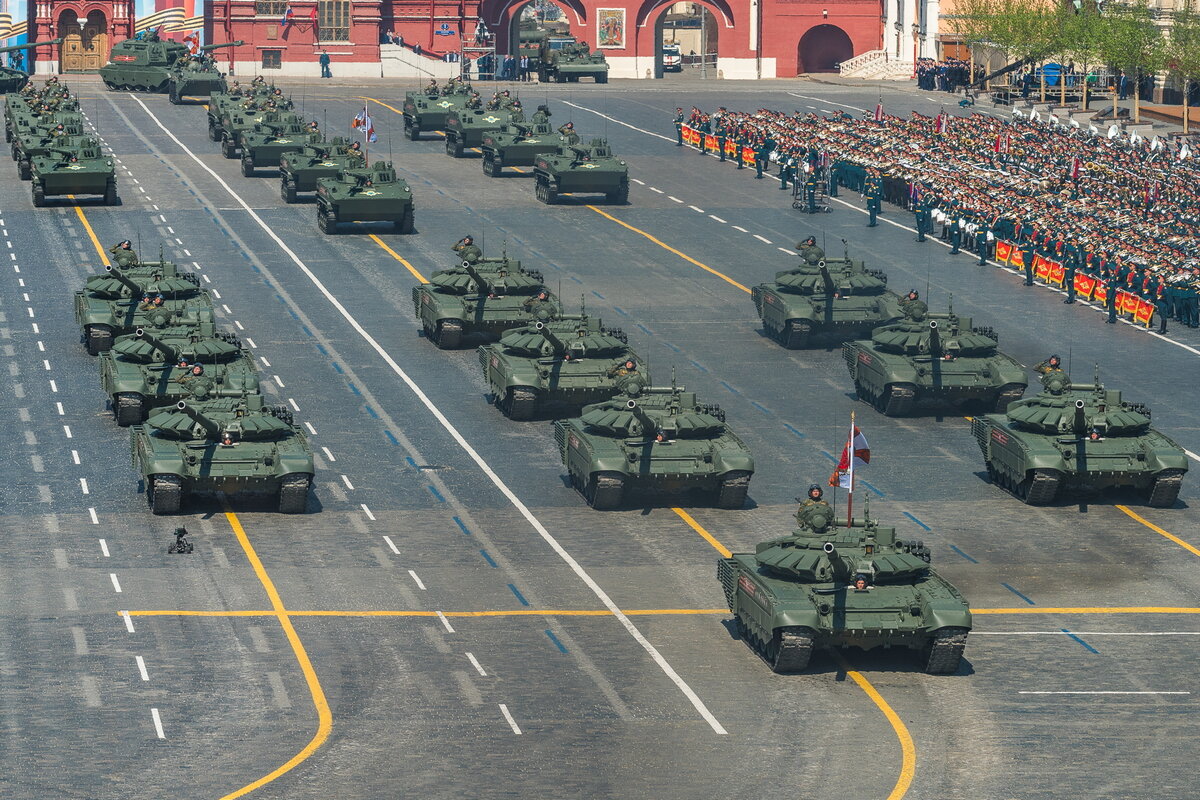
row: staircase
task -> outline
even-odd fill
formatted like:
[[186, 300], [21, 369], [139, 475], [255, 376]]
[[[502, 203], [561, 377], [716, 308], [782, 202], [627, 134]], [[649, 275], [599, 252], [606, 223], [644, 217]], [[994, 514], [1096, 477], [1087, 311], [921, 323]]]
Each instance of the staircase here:
[[455, 62], [447, 62], [425, 55], [417, 55], [405, 46], [380, 44], [381, 77], [428, 78], [443, 80], [460, 75], [461, 64]]
[[868, 80], [906, 80], [912, 77], [914, 65], [911, 61], [895, 60], [884, 50], [875, 50], [863, 53], [839, 64], [839, 70], [841, 77], [850, 77]]

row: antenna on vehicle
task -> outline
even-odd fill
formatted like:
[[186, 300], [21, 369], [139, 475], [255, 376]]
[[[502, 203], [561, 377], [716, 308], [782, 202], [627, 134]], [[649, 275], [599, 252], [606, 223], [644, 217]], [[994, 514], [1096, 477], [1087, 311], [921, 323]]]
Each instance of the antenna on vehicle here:
[[844, 259], [849, 262], [848, 248], [848, 244], [846, 238], [841, 239], [844, 249]]
[[[586, 316], [586, 306], [585, 295], [581, 291], [580, 300], [581, 317]], [[561, 276], [559, 280], [560, 284], [560, 295], [561, 293]]]
[[673, 393], [678, 390], [677, 384], [676, 373], [676, 368], [674, 364], [672, 366], [672, 381], [671, 383]]
[[1068, 353], [1068, 368], [1067, 372], [1070, 374], [1072, 364], [1073, 346], [1070, 346]]

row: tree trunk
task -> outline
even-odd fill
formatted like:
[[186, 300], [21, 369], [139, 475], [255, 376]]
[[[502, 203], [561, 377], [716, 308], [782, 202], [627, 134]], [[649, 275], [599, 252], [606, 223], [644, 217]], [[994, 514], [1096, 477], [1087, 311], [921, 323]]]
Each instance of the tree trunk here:
[[1066, 100], [1067, 78], [1065, 70], [1060, 62], [1059, 69], [1060, 95], [1060, 106], [1066, 106]]
[[1114, 123], [1118, 120], [1118, 104], [1120, 80], [1120, 75], [1114, 77], [1112, 96], [1112, 111]]
[[1046, 99], [1046, 82], [1044, 70], [1044, 65], [1040, 72], [1040, 100], [1039, 102], [1044, 104]]
[[1085, 69], [1082, 90], [1082, 107], [1084, 111], [1087, 111], [1089, 107], [1089, 84], [1088, 79], [1091, 71]]
[[1183, 98], [1183, 121], [1182, 119], [1183, 134], [1186, 135], [1189, 133], [1189, 100], [1188, 93], [1190, 81], [1186, 80], [1184, 81]]
[[1135, 92], [1133, 114], [1133, 119], [1134, 123], [1140, 123], [1140, 98], [1141, 80], [1139, 79], [1135, 85]]

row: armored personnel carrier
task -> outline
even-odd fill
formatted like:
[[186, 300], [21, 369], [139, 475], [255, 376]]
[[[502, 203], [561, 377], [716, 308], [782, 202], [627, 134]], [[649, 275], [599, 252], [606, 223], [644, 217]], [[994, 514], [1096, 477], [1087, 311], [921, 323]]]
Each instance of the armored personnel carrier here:
[[302, 431], [294, 423], [291, 411], [282, 406], [265, 407], [261, 394], [236, 398], [218, 398], [200, 402], [180, 401], [174, 406], [157, 410], [143, 425], [131, 426], [132, 463], [143, 477], [147, 498], [154, 514], [177, 513], [188, 494], [211, 492], [268, 494], [276, 497], [280, 513], [304, 513], [314, 471], [312, 451]]
[[168, 40], [161, 40], [157, 34], [152, 32], [140, 38], [126, 39], [114, 45], [109, 54], [110, 61], [98, 70], [101, 78], [110, 90], [135, 91], [158, 93], [166, 90], [170, 77], [170, 69], [178, 60], [189, 57], [190, 51], [188, 45]]
[[843, 346], [843, 354], [859, 398], [887, 416], [898, 416], [911, 413], [919, 402], [949, 405], [972, 404], [1000, 412], [1022, 396], [1027, 386], [1026, 372], [1017, 361], [997, 350], [998, 338], [992, 329], [972, 327], [972, 319], [955, 315], [952, 310], [945, 314], [928, 314], [924, 302], [915, 301], [903, 303], [905, 320], [875, 328], [871, 339], [846, 342]]
[[562, 143], [555, 152], [545, 152], [537, 155], [534, 173], [536, 182], [535, 193], [538, 200], [547, 204], [554, 204], [561, 193], [582, 194], [604, 194], [610, 203], [625, 204], [628, 200], [628, 168], [626, 162], [613, 156], [606, 140], [597, 138], [588, 145]]
[[505, 167], [524, 166], [532, 166], [536, 163], [537, 155], [546, 152], [547, 147], [553, 145], [554, 137], [550, 122], [520, 123], [506, 122], [497, 130], [489, 130], [484, 132], [480, 146], [482, 154], [482, 171], [490, 177], [499, 177]]
[[89, 354], [96, 355], [111, 348], [115, 337], [132, 333], [138, 328], [161, 329], [177, 321], [194, 325], [202, 331], [212, 330], [213, 316], [211, 297], [206, 290], [202, 290], [195, 275], [179, 272], [173, 263], [158, 261], [125, 269], [109, 266], [104, 274], [90, 277], [83, 289], [76, 292], [74, 303], [76, 319], [82, 330], [82, 338]]
[[557, 37], [548, 37], [542, 42], [538, 59], [538, 73], [540, 82], [576, 82], [583, 77], [590, 77], [597, 83], [607, 83], [609, 66], [601, 50], [591, 51], [585, 42], [578, 42], [572, 37]]
[[894, 528], [881, 526], [867, 514], [849, 524], [834, 518], [831, 508], [823, 502], [806, 503], [796, 515], [799, 527], [790, 535], [758, 544], [754, 553], [736, 553], [719, 561], [717, 574], [742, 640], [765, 659], [776, 673], [794, 672], [806, 669], [814, 648], [908, 648], [920, 652], [926, 673], [953, 674], [958, 668], [972, 622], [969, 606], [956, 588], [930, 568], [930, 550], [920, 541], [898, 539]]
[[696, 491], [719, 508], [739, 509], [743, 506], [754, 469], [753, 458], [744, 444], [725, 423], [725, 415], [719, 406], [699, 403], [694, 393], [677, 386], [649, 388], [636, 379], [623, 382], [620, 393], [609, 400], [586, 406], [579, 418], [555, 421], [555, 438], [572, 484], [594, 509], [611, 509], [620, 506], [629, 492], [642, 491], [654, 494]]
[[[12, 136], [12, 156], [16, 164], [18, 175], [22, 180], [32, 180], [32, 157], [48, 155], [52, 149], [68, 145], [75, 139], [83, 136], [82, 116], [75, 112], [58, 112], [53, 114], [44, 115], [27, 121], [18, 117], [15, 121]], [[57, 126], [62, 125], [61, 131]]]
[[464, 108], [472, 93], [470, 84], [463, 82], [456, 82], [450, 93], [434, 95], [419, 91], [407, 93], [403, 106], [404, 126], [404, 135], [413, 141], [418, 140], [423, 132], [444, 130], [448, 114], [451, 110]]
[[240, 46], [245, 42], [239, 41], [200, 46], [197, 54], [190, 57], [177, 59], [169, 69], [168, 96], [171, 104], [181, 104], [187, 96], [198, 96], [209, 99], [214, 92], [225, 92], [227, 87], [224, 75], [218, 68], [214, 59], [210, 54], [217, 49]]
[[531, 324], [545, 316], [551, 319], [561, 316], [563, 309], [560, 301], [544, 286], [542, 273], [523, 269], [519, 261], [505, 258], [462, 262], [461, 267], [434, 272], [428, 283], [413, 288], [414, 309], [428, 339], [442, 349], [459, 348], [464, 337], [475, 335], [497, 338], [509, 329]]
[[414, 203], [412, 191], [403, 179], [398, 178], [391, 162], [378, 161], [371, 168], [346, 169], [336, 177], [317, 179], [317, 220], [319, 229], [328, 236], [338, 233], [337, 224], [344, 222], [380, 221], [393, 222], [396, 233], [409, 234], [414, 233]]
[[449, 109], [444, 129], [446, 153], [455, 158], [462, 158], [465, 148], [478, 148], [482, 143], [486, 132], [497, 130], [511, 119], [512, 113], [510, 109], [485, 110], [464, 108]]
[[752, 287], [751, 294], [765, 331], [788, 349], [800, 349], [822, 341], [843, 341], [869, 335], [875, 327], [901, 316], [899, 298], [887, 289], [887, 276], [880, 271], [866, 269], [862, 261], [851, 260], [848, 256], [842, 260], [820, 259], [813, 263], [804, 261], [796, 268], [776, 273], [775, 280]]
[[327, 142], [306, 143], [301, 149], [285, 151], [280, 157], [281, 197], [286, 203], [296, 203], [298, 192], [314, 192], [317, 188], [317, 181], [322, 178], [335, 178], [345, 169], [363, 167], [363, 157], [360, 150], [352, 150], [343, 137], [337, 137]]
[[992, 481], [1029, 505], [1046, 505], [1065, 492], [1102, 492], [1118, 489], [1146, 491], [1149, 506], [1167, 508], [1175, 504], [1188, 463], [1187, 455], [1177, 443], [1151, 426], [1151, 411], [1142, 404], [1123, 402], [1120, 391], [1107, 389], [1100, 383], [1098, 372], [1092, 384], [1075, 384], [1063, 370], [1053, 370], [1042, 375], [1042, 392], [1009, 405], [1006, 413], [973, 418], [972, 431], [982, 451], [988, 474]]
[[237, 158], [241, 152], [240, 145], [243, 133], [252, 129], [257, 125], [266, 122], [284, 124], [291, 122], [300, 122], [299, 118], [291, 112], [277, 106], [273, 108], [268, 105], [275, 100], [272, 96], [253, 98], [241, 106], [226, 110], [218, 124], [221, 131], [221, 152], [224, 157], [230, 159]]
[[[210, 97], [207, 112], [209, 138], [215, 142], [222, 142], [225, 137], [225, 122], [232, 122], [234, 117], [251, 116], [255, 117], [260, 116], [259, 103], [271, 97], [273, 88], [263, 84], [226, 92], [213, 93]], [[233, 143], [236, 147], [236, 138]]]
[[498, 407], [512, 420], [527, 420], [547, 408], [565, 408], [576, 414], [583, 405], [611, 399], [624, 381], [638, 378], [645, 384], [651, 383], [648, 367], [629, 346], [626, 334], [619, 329], [605, 328], [600, 320], [583, 314], [578, 316], [539, 320], [535, 324], [507, 330], [497, 343], [483, 345], [478, 348], [479, 361]]
[[[17, 93], [29, 83], [29, 74], [21, 70], [10, 67], [0, 67], [0, 93]], [[41, 46], [62, 44], [62, 37], [50, 40], [8, 46], [0, 48], [0, 56], [11, 52], [27, 50]]]
[[284, 153], [300, 150], [304, 145], [323, 142], [323, 136], [306, 125], [295, 115], [285, 114], [274, 120], [270, 114], [264, 121], [241, 131], [238, 140], [238, 146], [241, 153], [241, 172], [246, 177], [252, 177], [260, 167], [279, 167]]
[[195, 403], [202, 403], [217, 397], [241, 396], [260, 393], [259, 376], [252, 357], [234, 335], [218, 332], [211, 336], [201, 335], [192, 326], [164, 328], [151, 333], [139, 328], [133, 335], [119, 338], [110, 350], [100, 354], [100, 379], [103, 390], [111, 399], [111, 407], [116, 424], [126, 426], [143, 422], [149, 410], [174, 404], [182, 399]]
[[35, 207], [44, 207], [46, 197], [72, 195], [100, 195], [106, 205], [116, 205], [119, 201], [117, 191], [114, 166], [111, 158], [103, 155], [96, 140], [88, 139], [77, 149], [53, 147], [44, 155], [33, 156], [31, 163], [31, 183], [32, 202]]

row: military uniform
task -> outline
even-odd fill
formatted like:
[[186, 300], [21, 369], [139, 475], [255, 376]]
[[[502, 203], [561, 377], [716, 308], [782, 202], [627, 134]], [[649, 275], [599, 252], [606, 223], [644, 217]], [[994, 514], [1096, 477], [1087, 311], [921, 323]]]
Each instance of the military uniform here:
[[815, 264], [825, 259], [825, 253], [823, 249], [813, 244], [807, 244], [802, 242], [797, 244], [795, 249], [798, 251], [801, 257], [806, 263]]
[[682, 130], [685, 118], [682, 109], [677, 109], [673, 123], [675, 127], [677, 135], [677, 146], [684, 146]]
[[479, 247], [471, 243], [465, 243], [461, 241], [451, 248], [462, 260], [473, 264], [478, 262], [483, 256], [482, 252]]
[[121, 268], [126, 268], [136, 266], [140, 263], [136, 252], [131, 248], [123, 247], [121, 242], [109, 249], [110, 254], [112, 254], [115, 265]]
[[882, 178], [873, 170], [865, 179], [864, 190], [869, 218], [868, 228], [877, 226], [877, 216], [880, 212], [883, 193]]
[[918, 198], [914, 207], [914, 211], [917, 229], [917, 242], [922, 242], [926, 241], [926, 234], [931, 230], [931, 207], [924, 197]]

